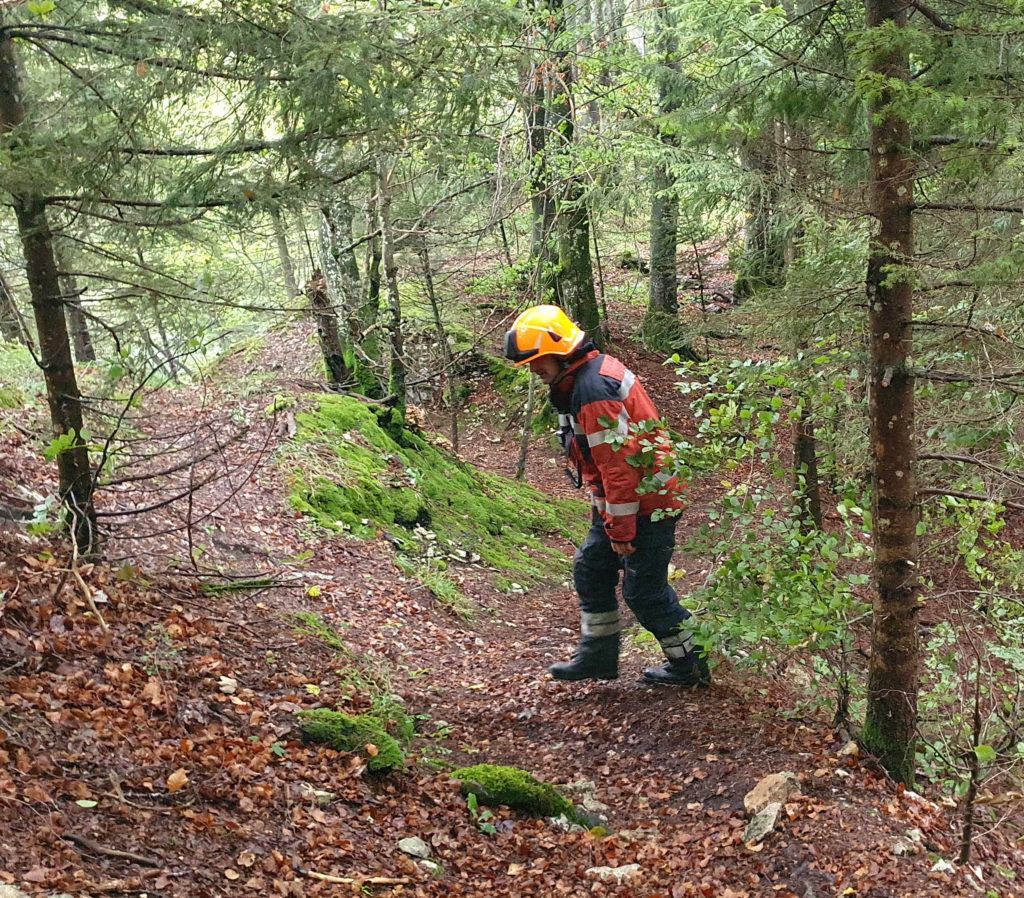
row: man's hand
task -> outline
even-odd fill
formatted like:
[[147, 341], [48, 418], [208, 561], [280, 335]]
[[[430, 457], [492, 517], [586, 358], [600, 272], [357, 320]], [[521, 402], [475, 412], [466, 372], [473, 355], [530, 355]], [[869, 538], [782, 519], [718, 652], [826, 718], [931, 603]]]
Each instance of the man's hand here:
[[626, 557], [634, 553], [635, 548], [631, 542], [621, 542], [611, 541], [611, 546], [614, 552], [619, 556]]

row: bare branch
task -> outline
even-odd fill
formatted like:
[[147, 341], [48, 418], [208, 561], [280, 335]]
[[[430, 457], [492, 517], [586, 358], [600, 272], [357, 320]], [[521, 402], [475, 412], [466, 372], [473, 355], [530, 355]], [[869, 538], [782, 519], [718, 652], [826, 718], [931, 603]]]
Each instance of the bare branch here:
[[990, 502], [998, 504], [1009, 510], [1024, 512], [1024, 504], [1008, 501], [997, 497], [960, 491], [935, 488], [922, 488], [917, 491], [920, 496], [932, 495], [941, 496], [946, 496], [974, 501]]

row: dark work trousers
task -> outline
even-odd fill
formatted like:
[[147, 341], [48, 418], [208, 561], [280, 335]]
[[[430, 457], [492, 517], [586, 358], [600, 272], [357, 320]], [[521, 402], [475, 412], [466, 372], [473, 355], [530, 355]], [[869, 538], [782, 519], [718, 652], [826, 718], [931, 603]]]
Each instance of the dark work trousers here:
[[[633, 541], [635, 552], [623, 558], [614, 552], [599, 513], [594, 509], [591, 527], [585, 540], [575, 553], [573, 575], [581, 610], [586, 615], [613, 612], [618, 609], [616, 594], [620, 570], [624, 573], [622, 591], [624, 600], [639, 622], [661, 642], [667, 639], [674, 644], [683, 640], [669, 639], [683, 629], [680, 625], [692, 616], [680, 603], [676, 593], [668, 581], [668, 568], [675, 544], [676, 517], [668, 517], [653, 522], [649, 516], [637, 516], [637, 534]], [[687, 634], [685, 641], [688, 649], [690, 641]]]

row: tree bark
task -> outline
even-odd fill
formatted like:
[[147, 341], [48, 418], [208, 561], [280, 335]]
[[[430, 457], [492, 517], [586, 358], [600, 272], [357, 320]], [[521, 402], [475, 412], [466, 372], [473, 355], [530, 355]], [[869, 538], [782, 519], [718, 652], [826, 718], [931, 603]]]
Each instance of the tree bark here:
[[397, 264], [394, 252], [394, 238], [391, 217], [391, 177], [393, 173], [393, 163], [380, 161], [378, 177], [378, 213], [381, 238], [381, 254], [387, 293], [388, 329], [390, 346], [389, 391], [395, 406], [403, 415], [406, 404], [406, 365], [404, 355], [404, 340], [400, 298], [397, 275]]
[[339, 333], [338, 317], [328, 294], [326, 279], [321, 271], [317, 270], [313, 274], [306, 287], [306, 294], [316, 322], [318, 338], [325, 365], [325, 369], [328, 382], [341, 385], [352, 381], [353, 373], [345, 361], [345, 356]]
[[656, 163], [653, 175], [653, 191], [650, 226], [651, 255], [650, 270], [648, 314], [654, 316], [675, 316], [678, 311], [678, 277], [676, 261], [678, 240], [678, 199], [674, 191], [674, 183], [664, 163]]
[[547, 158], [547, 77], [546, 72], [549, 61], [544, 61], [522, 74], [525, 118], [529, 159], [528, 191], [530, 196], [532, 215], [531, 256], [533, 261], [535, 289], [550, 282], [550, 266], [553, 261], [552, 242], [554, 238], [555, 214], [555, 204]]
[[428, 245], [426, 238], [421, 237], [419, 253], [422, 264], [427, 295], [430, 303], [440, 350], [445, 379], [447, 383], [450, 420], [450, 433], [449, 438], [454, 452], [458, 452], [458, 379], [455, 373], [452, 356], [435, 289]]
[[777, 210], [779, 196], [777, 158], [772, 145], [773, 134], [765, 133], [744, 142], [740, 149], [741, 165], [750, 175], [752, 182], [747, 202], [747, 218], [743, 256], [734, 286], [734, 294], [738, 300], [750, 296], [760, 289], [777, 284], [782, 269], [783, 249]]
[[[83, 408], [75, 373], [54, 252], [53, 240], [47, 220], [44, 199], [33, 195], [15, 195], [12, 200], [26, 263], [26, 271], [39, 341], [38, 360], [46, 384], [52, 428], [63, 447], [57, 454], [60, 499], [70, 516], [73, 537], [80, 552], [91, 552], [96, 540], [92, 474], [83, 429]], [[7, 30], [0, 30], [0, 133], [8, 133], [23, 125], [25, 118], [23, 94], [12, 43]], [[0, 11], [0, 27], [5, 23]]]
[[289, 302], [289, 306], [300, 293], [294, 273], [294, 269], [287, 241], [287, 236], [283, 217], [278, 209], [274, 208], [271, 212], [272, 223], [284, 282]]
[[[650, 227], [650, 250], [651, 254], [648, 304], [643, 327], [644, 342], [651, 348], [662, 351], [672, 351], [685, 340], [678, 317], [678, 283], [677, 262], [679, 206], [674, 179], [669, 170], [666, 155], [679, 144], [672, 133], [661, 130], [659, 136], [663, 151], [653, 170]], [[679, 104], [674, 95], [674, 81], [680, 73], [676, 42], [664, 3], [655, 7], [658, 16], [654, 41], [662, 68], [658, 78], [659, 104], [662, 115], [678, 110]]]
[[[914, 378], [909, 362], [912, 349], [913, 288], [909, 269], [913, 253], [912, 213], [914, 180], [909, 123], [890, 105], [902, 92], [887, 87], [869, 104], [871, 205], [878, 229], [871, 243], [866, 282], [871, 356], [870, 393], [870, 432], [873, 462], [873, 526], [875, 594], [867, 710], [862, 740], [898, 782], [914, 783], [916, 710], [919, 681], [920, 648], [916, 617], [919, 607], [917, 523], [919, 519], [915, 479]], [[871, 62], [871, 72], [893, 83], [908, 80], [908, 50], [891, 38], [884, 39]], [[907, 5], [901, 0], [866, 0], [868, 28], [906, 28]]]
[[[587, 197], [574, 160], [575, 116], [573, 93], [576, 82], [574, 62], [567, 51], [559, 50], [553, 55], [548, 67], [550, 75], [546, 93], [549, 98], [547, 113], [551, 133], [557, 142], [550, 152], [557, 158], [556, 170], [561, 173], [562, 185], [556, 196], [556, 219], [558, 255], [558, 270], [555, 286], [555, 294], [558, 304], [580, 325], [599, 348], [604, 348], [590, 249], [590, 221]], [[550, 9], [558, 29], [564, 28], [566, 11], [562, 0], [550, 0]]]
[[92, 342], [87, 319], [81, 301], [81, 294], [67, 258], [63, 240], [59, 239], [54, 242], [54, 252], [59, 271], [59, 281], [62, 289], [64, 305], [73, 344], [75, 359], [80, 363], [95, 361], [96, 357]]
[[810, 399], [806, 396], [793, 429], [793, 448], [794, 456], [793, 479], [793, 493], [797, 498], [797, 513], [800, 519], [802, 531], [806, 533], [822, 529], [821, 493], [818, 474], [816, 429], [808, 407]]

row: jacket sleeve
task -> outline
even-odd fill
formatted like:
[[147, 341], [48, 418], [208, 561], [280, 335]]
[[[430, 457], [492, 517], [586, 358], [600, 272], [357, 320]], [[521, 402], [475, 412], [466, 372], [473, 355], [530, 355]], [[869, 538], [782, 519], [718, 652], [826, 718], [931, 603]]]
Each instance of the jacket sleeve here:
[[614, 381], [605, 381], [610, 386], [601, 396], [581, 406], [578, 421], [586, 436], [593, 464], [597, 471], [600, 483], [594, 483], [593, 500], [604, 519], [607, 536], [615, 542], [631, 542], [636, 536], [636, 518], [640, 505], [637, 490], [644, 472], [628, 462], [638, 451], [636, 438], [630, 434], [631, 417], [627, 410], [625, 400], [634, 386], [635, 378], [630, 372], [624, 370], [622, 383], [616, 390]]

